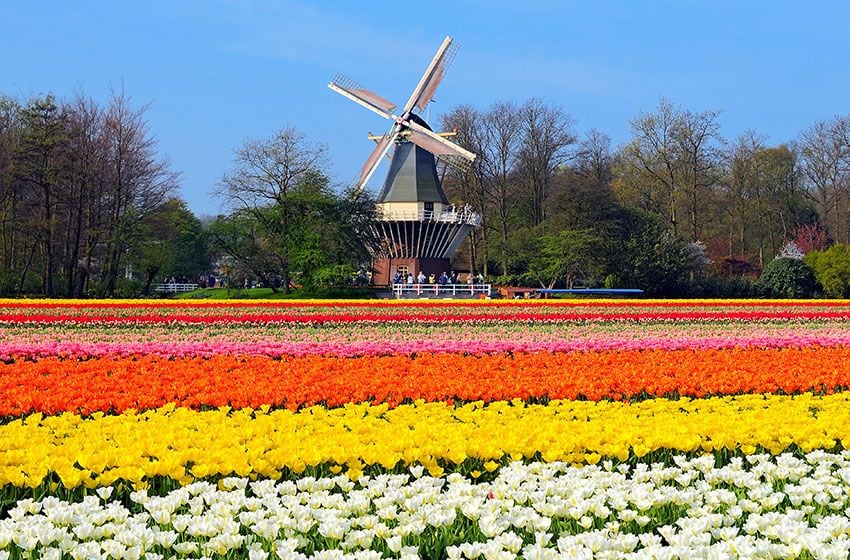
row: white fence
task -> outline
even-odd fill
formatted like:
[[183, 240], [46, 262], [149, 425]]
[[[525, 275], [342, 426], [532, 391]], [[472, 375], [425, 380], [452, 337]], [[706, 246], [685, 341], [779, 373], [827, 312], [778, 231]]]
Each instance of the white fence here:
[[423, 297], [446, 297], [459, 296], [466, 297], [478, 295], [482, 295], [490, 297], [492, 284], [481, 284], [477, 283], [471, 284], [417, 284], [399, 283], [392, 286], [393, 294], [396, 298], [408, 296]]
[[173, 294], [193, 291], [198, 289], [198, 284], [180, 283], [166, 283], [162, 284], [158, 284], [155, 288], [155, 292], [163, 294]]

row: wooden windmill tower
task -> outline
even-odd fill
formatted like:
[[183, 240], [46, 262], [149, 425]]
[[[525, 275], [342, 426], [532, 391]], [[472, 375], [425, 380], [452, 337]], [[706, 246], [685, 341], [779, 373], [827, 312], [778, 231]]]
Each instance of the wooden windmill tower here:
[[459, 208], [449, 205], [439, 181], [435, 157], [462, 169], [469, 169], [476, 156], [447, 139], [454, 133], [435, 133], [414, 110], [424, 111], [432, 98], [458, 48], [451, 37], [446, 37], [406, 104], [396, 115], [396, 104], [340, 75], [328, 84], [329, 88], [393, 122], [387, 133], [381, 136], [369, 136], [377, 145], [362, 168], [357, 183], [357, 193], [361, 192], [385, 156], [390, 158], [390, 167], [378, 198], [380, 221], [376, 224], [377, 232], [382, 241], [381, 248], [373, 253], [373, 284], [390, 285], [396, 272], [416, 275], [420, 272], [439, 275], [450, 270], [450, 259], [472, 228], [480, 224], [481, 216], [467, 207]]

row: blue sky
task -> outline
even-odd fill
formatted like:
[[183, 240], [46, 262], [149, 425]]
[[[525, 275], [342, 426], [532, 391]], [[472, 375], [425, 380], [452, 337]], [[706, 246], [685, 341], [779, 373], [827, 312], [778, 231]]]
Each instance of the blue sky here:
[[[628, 121], [640, 111], [652, 110], [662, 95], [693, 111], [720, 109], [723, 135], [731, 139], [748, 129], [756, 129], [774, 143], [786, 141], [817, 120], [850, 113], [850, 3], [817, 1], [528, 1], [332, 2], [225, 0], [183, 1], [1, 1], [0, 6], [0, 93], [23, 97], [50, 92], [67, 97], [76, 90], [106, 100], [111, 86], [123, 86], [138, 104], [150, 102], [149, 123], [162, 151], [182, 175], [182, 195], [197, 214], [218, 214], [221, 205], [209, 193], [231, 163], [233, 150], [247, 139], [268, 136], [283, 126], [294, 126], [328, 147], [332, 160], [330, 174], [339, 184], [352, 179], [373, 147], [365, 132], [384, 132], [387, 122], [327, 89], [325, 84], [339, 71], [402, 105], [445, 35], [453, 35], [462, 46], [429, 111], [431, 120], [461, 102], [484, 108], [494, 101], [540, 97], [562, 106], [576, 118], [578, 134], [592, 127], [610, 134], [616, 147], [629, 139]], [[380, 168], [369, 185], [379, 185], [384, 173]]]

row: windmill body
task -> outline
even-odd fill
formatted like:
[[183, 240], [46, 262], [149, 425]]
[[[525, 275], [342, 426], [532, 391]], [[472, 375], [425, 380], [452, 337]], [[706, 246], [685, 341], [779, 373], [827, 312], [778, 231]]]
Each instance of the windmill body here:
[[434, 133], [424, 120], [413, 112], [414, 108], [423, 111], [431, 100], [457, 47], [449, 36], [443, 43], [402, 111], [396, 116], [393, 103], [345, 78], [337, 77], [328, 86], [335, 91], [391, 121], [390, 131], [381, 136], [369, 136], [378, 143], [361, 171], [357, 184], [357, 192], [361, 191], [385, 156], [390, 159], [389, 171], [378, 197], [379, 222], [374, 226], [381, 241], [380, 247], [373, 252], [373, 285], [390, 285], [397, 273], [417, 277], [419, 273], [439, 275], [450, 270], [450, 259], [473, 227], [479, 225], [481, 217], [468, 206], [460, 208], [449, 204], [441, 187], [436, 165], [436, 157], [460, 169], [469, 169], [476, 155], [447, 140], [453, 133]]

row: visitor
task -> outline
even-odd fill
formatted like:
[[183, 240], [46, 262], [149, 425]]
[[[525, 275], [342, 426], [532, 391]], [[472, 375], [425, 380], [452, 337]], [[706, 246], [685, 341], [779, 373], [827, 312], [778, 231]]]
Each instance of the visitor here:
[[449, 277], [445, 271], [444, 270], [439, 278], [439, 283], [442, 285], [446, 285], [449, 281]]
[[402, 282], [402, 276], [400, 272], [398, 271], [396, 271], [393, 282], [394, 284], [398, 284]]
[[409, 273], [407, 277], [407, 284], [413, 284], [414, 282], [414, 278], [412, 273]]
[[431, 284], [435, 284], [436, 282], [436, 277], [435, 273], [431, 273], [428, 277], [428, 283]]
[[420, 271], [417, 277], [417, 283], [420, 284], [425, 284], [427, 280], [426, 276], [425, 276], [424, 272]]
[[450, 283], [453, 284], [457, 284], [458, 282], [458, 276], [456, 272], [455, 271], [451, 271], [450, 279]]

